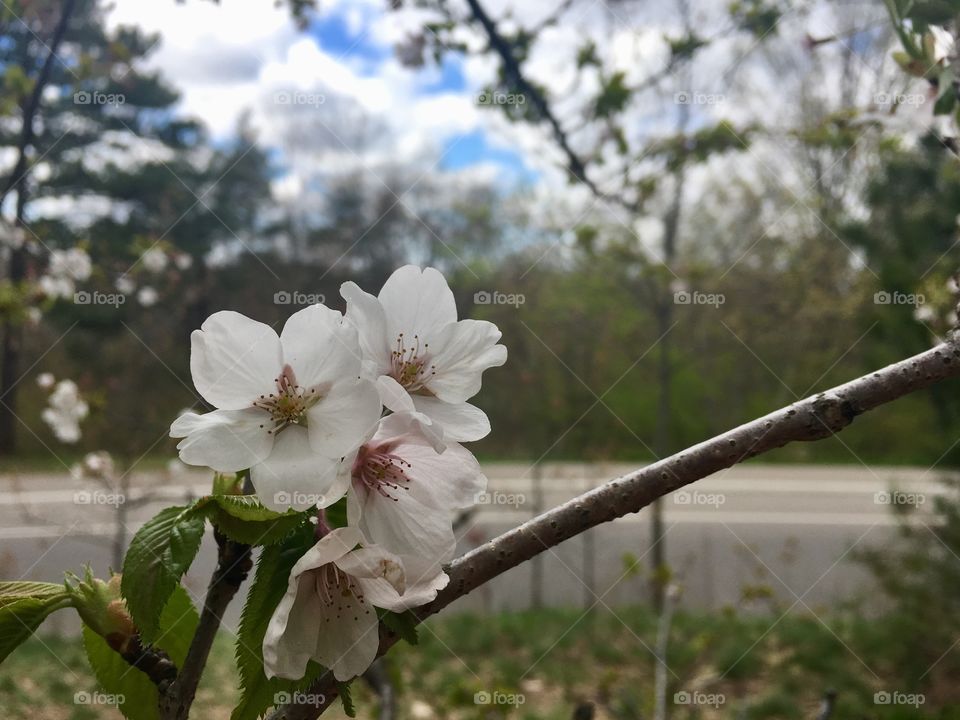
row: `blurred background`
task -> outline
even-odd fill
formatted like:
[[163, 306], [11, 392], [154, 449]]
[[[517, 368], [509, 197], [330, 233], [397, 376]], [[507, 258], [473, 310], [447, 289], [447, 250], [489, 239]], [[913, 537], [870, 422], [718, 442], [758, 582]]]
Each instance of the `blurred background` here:
[[[458, 523], [463, 551], [591, 487], [793, 401], [926, 349], [956, 324], [960, 166], [955, 151], [954, 84], [904, 60], [891, 11], [930, 25], [929, 53], [953, 58], [953, 2], [726, 0], [503, 0], [139, 1], [5, 0], [0, 1], [0, 575], [52, 581], [90, 561], [98, 575], [118, 566], [130, 535], [161, 506], [209, 492], [209, 474], [180, 464], [167, 428], [181, 410], [205, 409], [189, 378], [189, 333], [215, 310], [234, 309], [279, 328], [290, 313], [317, 301], [342, 310], [339, 286], [347, 279], [374, 293], [395, 268], [409, 262], [440, 268], [454, 289], [461, 316], [491, 320], [500, 327], [510, 360], [487, 374], [477, 402], [489, 415], [494, 432], [473, 447], [492, 480], [485, 501]], [[960, 387], [949, 381], [861, 417], [839, 437], [784, 448], [663, 499], [657, 506], [575, 538], [480, 589], [425, 626], [419, 648], [402, 648], [385, 672], [395, 695], [394, 717], [664, 718], [668, 717], [960, 717], [960, 500], [953, 483], [960, 456]], [[23, 647], [0, 670], [0, 699], [14, 717], [117, 717], [116, 707], [75, 699], [94, 688], [68, 617], [52, 636]], [[235, 608], [200, 696], [203, 717], [228, 717], [235, 679], [229, 643]], [[201, 598], [216, 553], [206, 546], [186, 579], [194, 600]], [[375, 690], [358, 689], [361, 718], [376, 714]]]

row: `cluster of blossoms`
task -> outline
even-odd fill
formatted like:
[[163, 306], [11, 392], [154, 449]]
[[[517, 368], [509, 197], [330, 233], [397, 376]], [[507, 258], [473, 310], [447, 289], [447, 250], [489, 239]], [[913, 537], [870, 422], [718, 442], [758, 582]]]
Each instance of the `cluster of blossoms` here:
[[37, 378], [38, 385], [44, 389], [52, 389], [48, 401], [48, 406], [41, 412], [41, 418], [51, 429], [58, 440], [65, 443], [76, 443], [81, 438], [80, 422], [88, 416], [89, 406], [80, 394], [78, 386], [71, 380], [67, 379], [57, 382], [51, 373], [42, 373]]
[[196, 389], [216, 410], [205, 414], [183, 413], [170, 428], [184, 462], [228, 473], [247, 469], [261, 503], [274, 510], [325, 508], [346, 497], [347, 526], [330, 530], [320, 518], [317, 543], [293, 566], [286, 594], [271, 619], [263, 644], [264, 670], [269, 677], [302, 678], [310, 658], [329, 668], [342, 681], [362, 673], [375, 658], [378, 642], [376, 607], [398, 612], [430, 602], [449, 580], [441, 567], [455, 554], [454, 518], [486, 489], [486, 479], [473, 455], [458, 443], [483, 438], [491, 429], [485, 413], [467, 402], [480, 390], [483, 370], [504, 364], [507, 354], [497, 327], [486, 321], [458, 320], [453, 293], [437, 269], [406, 266], [393, 273], [376, 297], [349, 281], [340, 288], [347, 305], [345, 315], [319, 304], [292, 314], [279, 335], [270, 327], [234, 312], [214, 313], [191, 338], [191, 371]]
[[65, 250], [51, 250], [47, 270], [40, 278], [38, 282], [40, 289], [45, 296], [54, 299], [60, 298], [69, 299], [73, 297], [77, 282], [84, 282], [90, 278], [92, 271], [92, 265], [89, 255], [81, 248], [76, 247]]

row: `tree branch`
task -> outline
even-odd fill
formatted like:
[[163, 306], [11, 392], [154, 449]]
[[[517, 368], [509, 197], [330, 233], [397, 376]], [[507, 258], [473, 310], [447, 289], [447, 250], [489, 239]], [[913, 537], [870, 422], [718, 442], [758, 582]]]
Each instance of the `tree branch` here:
[[[948, 340], [927, 351], [775, 411], [596, 488], [534, 518], [453, 561], [447, 569], [450, 581], [433, 602], [416, 610], [421, 621], [490, 580], [546, 550], [599, 524], [639, 511], [658, 498], [716, 472], [792, 442], [821, 440], [840, 432], [860, 414], [960, 374], [960, 334], [954, 332]], [[270, 720], [309, 720], [323, 712], [338, 695], [334, 679], [325, 673], [311, 687], [308, 693], [325, 701], [314, 706], [289, 704], [271, 714]], [[400, 638], [381, 626], [379, 655], [383, 655]]]
[[126, 648], [116, 650], [128, 664], [146, 674], [157, 687], [161, 694], [165, 693], [177, 676], [177, 668], [168, 655], [162, 649], [142, 645], [139, 634], [134, 634], [127, 643]]
[[160, 711], [162, 720], [186, 720], [213, 643], [220, 626], [222, 616], [252, 567], [251, 546], [232, 541], [215, 528], [214, 533], [218, 546], [218, 563], [210, 582], [198, 626], [179, 674], [166, 693], [161, 696]]

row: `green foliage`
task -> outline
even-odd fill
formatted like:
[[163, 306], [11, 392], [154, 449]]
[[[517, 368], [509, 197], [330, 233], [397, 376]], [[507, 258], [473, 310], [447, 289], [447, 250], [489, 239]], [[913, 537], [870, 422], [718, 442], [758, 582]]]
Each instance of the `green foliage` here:
[[409, 610], [401, 613], [386, 611], [379, 611], [380, 621], [390, 630], [394, 632], [404, 640], [410, 644], [414, 645], [418, 644], [418, 637], [417, 626], [420, 622], [412, 610]]
[[134, 622], [147, 642], [153, 642], [160, 634], [159, 622], [164, 607], [190, 565], [199, 549], [205, 526], [204, 516], [195, 512], [192, 506], [174, 506], [163, 510], [143, 526], [132, 539], [124, 561], [121, 589]]
[[[155, 720], [159, 719], [157, 687], [142, 671], [131, 666], [99, 635], [84, 625], [83, 632], [83, 641], [88, 660], [104, 693], [118, 697], [118, 707], [125, 717], [131, 720]], [[197, 612], [186, 591], [178, 585], [173, 591], [161, 614], [159, 621], [159, 630], [154, 646], [165, 651], [174, 664], [180, 667], [185, 658], [199, 619]]]
[[0, 586], [0, 664], [21, 644], [27, 640], [40, 625], [52, 612], [70, 605], [69, 597], [62, 585], [31, 582], [2, 582]]
[[266, 508], [254, 496], [242, 495], [211, 495], [200, 499], [193, 505], [193, 511], [210, 519], [212, 523], [226, 535], [235, 541], [254, 546], [267, 545], [280, 541], [305, 521], [305, 514], [292, 511], [279, 513]]

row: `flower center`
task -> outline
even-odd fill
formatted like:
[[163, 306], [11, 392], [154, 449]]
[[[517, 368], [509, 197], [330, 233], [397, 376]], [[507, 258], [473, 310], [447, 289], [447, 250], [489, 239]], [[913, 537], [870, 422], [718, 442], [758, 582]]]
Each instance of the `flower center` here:
[[409, 489], [410, 479], [405, 472], [412, 468], [411, 464], [392, 452], [389, 445], [374, 447], [365, 444], [358, 453], [352, 469], [353, 482], [370, 492], [376, 492], [384, 497], [397, 501], [399, 500], [393, 493]]
[[307, 422], [306, 412], [322, 398], [322, 394], [317, 387], [305, 388], [298, 385], [292, 369], [288, 363], [275, 380], [277, 391], [268, 395], [262, 395], [253, 402], [253, 406], [268, 412], [274, 424], [268, 433], [277, 434], [287, 426], [296, 424], [306, 426]]
[[408, 348], [403, 333], [399, 333], [395, 345], [395, 349], [391, 351], [391, 376], [395, 379], [410, 393], [425, 389], [425, 384], [436, 371], [435, 365], [429, 363], [428, 343], [421, 344], [418, 334], [413, 336], [413, 342]]
[[352, 595], [357, 601], [362, 602], [364, 598], [362, 590], [354, 578], [343, 571], [333, 563], [327, 563], [313, 573], [316, 594], [327, 608], [337, 607], [341, 606], [341, 599]]

